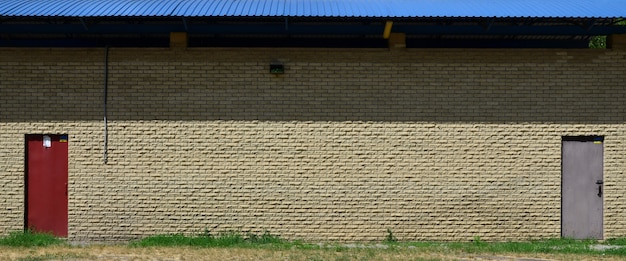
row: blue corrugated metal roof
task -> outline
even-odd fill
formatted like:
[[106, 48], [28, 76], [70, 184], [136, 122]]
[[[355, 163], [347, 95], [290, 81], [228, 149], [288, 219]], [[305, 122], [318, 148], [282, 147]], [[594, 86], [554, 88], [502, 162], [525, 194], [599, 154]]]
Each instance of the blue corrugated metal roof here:
[[626, 18], [626, 0], [0, 0], [0, 16], [92, 17], [147, 17], [162, 16], [185, 17], [221, 17], [236, 16], [259, 17], [404, 17], [493, 17], [497, 18], [512, 17], [594, 18]]

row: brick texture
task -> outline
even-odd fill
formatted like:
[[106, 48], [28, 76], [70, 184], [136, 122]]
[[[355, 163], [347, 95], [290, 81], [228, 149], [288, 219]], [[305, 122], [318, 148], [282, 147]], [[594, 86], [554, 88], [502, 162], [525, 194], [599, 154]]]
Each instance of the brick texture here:
[[[574, 135], [604, 135], [604, 168], [605, 186], [604, 225], [606, 238], [626, 235], [626, 178], [626, 122], [626, 52], [617, 50], [503, 49], [411, 49], [390, 51], [379, 49], [110, 49], [108, 84], [108, 164], [103, 163], [103, 111], [104, 49], [0, 49], [0, 234], [24, 228], [24, 134], [69, 133], [69, 240], [118, 241], [165, 233], [198, 233], [206, 229], [213, 231], [269, 232], [290, 239], [333, 241], [383, 240], [389, 228], [399, 240], [467, 240], [479, 235], [484, 241], [560, 237], [561, 136]], [[285, 63], [285, 74], [269, 74], [269, 64], [278, 61]]]

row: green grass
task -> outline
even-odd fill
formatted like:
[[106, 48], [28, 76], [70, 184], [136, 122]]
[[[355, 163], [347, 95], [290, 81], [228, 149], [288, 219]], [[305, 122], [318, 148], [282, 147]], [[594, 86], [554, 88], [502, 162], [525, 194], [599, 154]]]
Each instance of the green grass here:
[[28, 230], [26, 231], [21, 231], [11, 232], [8, 236], [0, 238], [0, 246], [25, 247], [45, 246], [63, 244], [66, 242], [61, 239], [57, 238], [50, 234], [40, 233], [35, 233]]
[[622, 246], [626, 246], [626, 238], [612, 238], [614, 239], [609, 239], [605, 241], [605, 244], [611, 245]]
[[474, 243], [461, 245], [458, 247], [468, 252], [480, 252], [501, 253], [505, 252], [522, 253], [566, 253], [570, 254], [579, 253], [590, 253], [588, 245], [592, 242], [570, 240], [566, 239], [550, 239], [546, 240], [525, 242], [506, 242], [484, 243], [478, 244]]
[[[128, 244], [132, 247], [169, 247], [186, 246], [206, 248], [221, 247], [279, 249], [320, 250], [329, 250], [344, 256], [356, 252], [373, 255], [378, 252], [405, 250], [439, 253], [499, 254], [512, 253], [573, 254], [591, 256], [602, 255], [621, 256], [626, 257], [626, 238], [609, 239], [602, 242], [591, 240], [554, 239], [534, 240], [519, 242], [486, 242], [477, 237], [468, 242], [398, 242], [389, 229], [387, 236], [380, 241], [361, 244], [350, 244], [330, 243], [326, 244], [308, 243], [300, 241], [289, 241], [267, 232], [261, 234], [229, 232], [212, 235], [209, 231], [191, 236], [179, 234], [151, 236]], [[64, 245], [65, 241], [48, 234], [36, 233], [29, 231], [11, 232], [6, 237], [0, 237], [0, 246], [17, 247], [40, 247], [54, 245]], [[30, 256], [34, 260], [55, 259], [55, 256]], [[614, 246], [601, 250], [595, 249], [591, 246], [600, 245]]]
[[[382, 241], [387, 249], [381, 249], [371, 244], [358, 244], [357, 248], [374, 248], [378, 251], [394, 250], [411, 248], [417, 251], [467, 253], [475, 254], [480, 253], [500, 254], [505, 253], [533, 253], [556, 254], [605, 255], [626, 256], [626, 238], [611, 239], [601, 243], [593, 240], [551, 239], [516, 242], [490, 242], [482, 241], [478, 236], [469, 242], [398, 242], [389, 230], [388, 235]], [[260, 235], [250, 234], [244, 235], [232, 232], [225, 233], [214, 236], [206, 232], [197, 236], [172, 235], [156, 235], [131, 243], [131, 246], [139, 247], [160, 246], [186, 246], [209, 247], [246, 247], [292, 249], [329, 249], [336, 252], [348, 252], [355, 247], [342, 244], [312, 244], [299, 241], [288, 241], [267, 233]], [[601, 250], [592, 249], [592, 245], [598, 245], [625, 246], [622, 248], [613, 248]]]
[[245, 236], [239, 233], [233, 232], [222, 233], [215, 236], [208, 232], [193, 236], [186, 236], [181, 234], [165, 235], [158, 235], [152, 236], [136, 241], [130, 243], [130, 246], [137, 247], [166, 246], [185, 246], [208, 247], [256, 247], [266, 245], [277, 247], [297, 245], [297, 242], [289, 242], [282, 239], [267, 232], [260, 235], [249, 233], [245, 235]]
[[[432, 243], [424, 242], [414, 242], [400, 243], [399, 246], [412, 246], [419, 249], [442, 252], [449, 251], [453, 251], [467, 253], [491, 253], [495, 254], [502, 253], [534, 253], [557, 254], [609, 255], [626, 256], [626, 239], [620, 239], [608, 240], [601, 243], [595, 240], [552, 239], [538, 240], [534, 240], [522, 242], [486, 242], [475, 239], [471, 242]], [[625, 246], [625, 248], [616, 248], [601, 250], [593, 249], [592, 246], [601, 244], [613, 246]]]

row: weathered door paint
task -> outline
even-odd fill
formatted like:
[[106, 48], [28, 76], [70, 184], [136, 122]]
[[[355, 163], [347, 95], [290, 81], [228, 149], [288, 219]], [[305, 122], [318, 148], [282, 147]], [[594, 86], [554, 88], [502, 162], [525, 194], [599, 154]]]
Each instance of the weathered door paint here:
[[60, 237], [67, 237], [68, 233], [68, 143], [67, 135], [26, 135], [26, 173], [25, 178], [26, 186], [25, 190], [26, 198], [26, 203], [25, 224], [26, 228], [39, 232], [48, 232]]
[[562, 237], [577, 239], [603, 239], [603, 199], [604, 195], [603, 180], [603, 137], [591, 136], [583, 137], [563, 137], [562, 142], [562, 210], [561, 227]]

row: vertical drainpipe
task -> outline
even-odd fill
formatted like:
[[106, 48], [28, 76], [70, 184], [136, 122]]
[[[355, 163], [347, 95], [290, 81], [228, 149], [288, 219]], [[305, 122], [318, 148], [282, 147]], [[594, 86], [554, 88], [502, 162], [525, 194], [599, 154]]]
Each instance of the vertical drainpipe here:
[[104, 75], [103, 98], [103, 112], [104, 132], [103, 136], [104, 140], [103, 155], [103, 161], [106, 165], [108, 161], [108, 131], [107, 112], [107, 108], [108, 86], [108, 62], [109, 48], [107, 45], [105, 48], [104, 71]]

